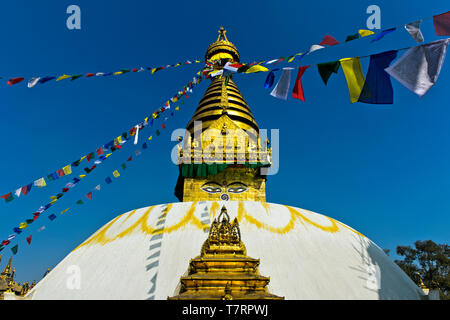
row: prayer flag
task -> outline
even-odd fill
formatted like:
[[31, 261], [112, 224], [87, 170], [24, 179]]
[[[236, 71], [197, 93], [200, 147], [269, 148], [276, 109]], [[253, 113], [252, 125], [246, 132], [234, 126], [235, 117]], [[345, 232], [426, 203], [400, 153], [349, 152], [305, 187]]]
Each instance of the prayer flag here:
[[69, 210], [71, 208], [68, 208], [64, 210], [60, 213], [63, 214]]
[[18, 77], [20, 78], [16, 78], [8, 79], [10, 80], [6, 83], [9, 85], [14, 85], [18, 83], [19, 83], [25, 79], [22, 77]]
[[274, 82], [275, 77], [274, 72], [275, 71], [279, 70], [280, 69], [275, 69], [270, 71], [266, 79], [264, 84], [264, 88], [267, 89], [271, 88]]
[[320, 64], [317, 65], [319, 73], [324, 83], [326, 84], [332, 73], [336, 73], [336, 75], [338, 71], [340, 66], [340, 62], [338, 61], [331, 61], [333, 62], [329, 62]]
[[441, 36], [446, 36], [450, 35], [450, 11], [447, 12], [439, 15], [437, 15], [433, 16], [433, 22], [436, 34], [436, 35]]
[[382, 31], [374, 35], [373, 39], [371, 40], [371, 44], [372, 43], [381, 39], [386, 35], [395, 31], [397, 29], [395, 28], [391, 28]]
[[288, 93], [290, 84], [291, 72], [293, 68], [283, 68], [283, 71], [281, 76], [278, 82], [270, 94], [275, 97], [278, 98], [282, 99], [287, 100]]
[[2, 196], [0, 196], [0, 198], [6, 199], [5, 200], [5, 202], [9, 202], [13, 200], [15, 198], [12, 195], [11, 191], [10, 193], [6, 194]]
[[37, 230], [39, 231], [37, 232], [40, 232], [44, 230], [45, 230], [45, 226], [43, 226]]
[[100, 191], [101, 187], [100, 185], [101, 184], [97, 185], [94, 189], [98, 191]]
[[304, 94], [302, 86], [301, 78], [305, 71], [309, 66], [303, 66], [301, 67], [300, 67], [298, 72], [294, 87], [293, 92], [292, 91], [293, 98], [299, 99], [303, 101], [305, 101]]
[[83, 204], [83, 202], [81, 199], [77, 201], [76, 204], [81, 204], [79, 205]]
[[120, 174], [116, 169], [113, 173], [113, 175], [116, 179], [117, 178], [121, 175]]
[[141, 151], [140, 150], [136, 150], [135, 152], [136, 156], [137, 156], [141, 155]]
[[10, 241], [11, 240], [3, 240], [1, 244], [3, 246], [9, 245]]
[[421, 97], [436, 83], [443, 64], [450, 39], [449, 38], [414, 47], [410, 49], [404, 54], [391, 66], [385, 69], [386, 72], [409, 89]]
[[359, 38], [359, 33], [355, 33], [357, 34], [347, 36], [345, 42], [351, 41]]
[[18, 245], [15, 245], [15, 246], [11, 248], [11, 250], [14, 255], [17, 254], [18, 250]]
[[20, 228], [16, 227], [12, 229], [14, 230], [13, 231], [18, 234], [20, 234], [22, 231]]
[[24, 229], [28, 227], [28, 224], [26, 223], [20, 223], [19, 226], [20, 229]]
[[46, 186], [46, 183], [44, 178], [41, 178], [39, 179], [35, 181], [34, 180], [34, 185], [39, 187], [43, 187]]
[[123, 168], [124, 171], [126, 168], [126, 164], [124, 163], [122, 165], [121, 163], [121, 167]]
[[97, 154], [98, 156], [103, 155], [103, 149], [102, 148], [98, 148], [97, 150]]
[[16, 236], [15, 234], [11, 234], [8, 238], [7, 240], [9, 241], [13, 240]]
[[132, 156], [131, 156], [126, 160], [128, 161], [132, 161]]
[[31, 78], [28, 82], [28, 88], [32, 88], [33, 87], [39, 82], [40, 78], [41, 77], [35, 77]]
[[90, 161], [90, 159], [95, 157], [95, 156], [94, 152], [89, 153], [86, 157], [88, 162]]
[[23, 195], [29, 194], [28, 193], [31, 189], [32, 184], [29, 184], [29, 185], [22, 187], [21, 191]]
[[321, 43], [318, 44], [321, 45], [327, 45], [331, 46], [339, 44], [339, 42], [333, 37], [329, 35], [325, 35]]
[[260, 65], [256, 65], [252, 66], [244, 72], [246, 73], [250, 73], [263, 72], [267, 72], [268, 70], [267, 68]]
[[162, 129], [165, 129], [166, 128], [164, 123], [162, 123], [161, 126]]
[[105, 182], [108, 184], [109, 184], [113, 181], [112, 180], [110, 177], [106, 177], [108, 178], [105, 178]]
[[364, 85], [365, 79], [362, 71], [359, 57], [352, 58], [345, 58], [340, 60], [341, 65], [348, 84], [350, 99], [351, 103], [357, 102], [359, 98], [361, 92]]
[[64, 167], [62, 168], [64, 169], [62, 169], [65, 175], [68, 175], [72, 173], [71, 166], [72, 165], [68, 165]]
[[374, 34], [374, 32], [370, 30], [361, 29], [357, 32], [362, 36], [360, 37], [364, 37]]
[[320, 45], [315, 44], [311, 46], [308, 52], [308, 54], [312, 52], [317, 50], [322, 49], [325, 47]]
[[21, 192], [22, 188], [20, 188], [15, 191], [15, 195], [17, 198], [20, 197]]
[[408, 32], [413, 38], [416, 42], [420, 43], [424, 42], [424, 39], [420, 29], [421, 20], [419, 21], [413, 22], [406, 25], [405, 24], [405, 28]]
[[90, 192], [86, 194], [86, 197], [90, 200], [92, 200], [92, 192]]
[[370, 58], [370, 62], [363, 89], [358, 100], [360, 102], [374, 104], [393, 104], [393, 89], [389, 74], [385, 70], [396, 57], [397, 55], [397, 51], [388, 51], [379, 54], [371, 55]]
[[49, 76], [41, 78], [38, 82], [42, 84], [43, 84], [51, 80], [52, 80], [56, 78], [52, 76]]
[[65, 175], [64, 171], [62, 169], [58, 169], [57, 172], [58, 176], [61, 177]]
[[147, 143], [145, 142], [142, 146], [143, 149], [147, 149]]
[[160, 131], [157, 129], [155, 132], [158, 137], [160, 135]]
[[65, 75], [65, 74], [61, 76], [56, 79], [56, 81], [58, 81], [72, 77], [69, 75]]
[[87, 78], [95, 76], [95, 74], [93, 73], [87, 73], [86, 76]]
[[47, 217], [52, 221], [56, 219], [56, 215], [54, 214], [52, 214]]
[[30, 245], [31, 244], [32, 236], [31, 234], [30, 236], [26, 238], [27, 243]]

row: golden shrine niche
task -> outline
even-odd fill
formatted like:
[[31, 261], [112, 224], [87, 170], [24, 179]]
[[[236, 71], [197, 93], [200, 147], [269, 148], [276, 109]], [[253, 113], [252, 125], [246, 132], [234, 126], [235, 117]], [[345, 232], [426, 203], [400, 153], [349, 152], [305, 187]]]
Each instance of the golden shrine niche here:
[[[180, 201], [237, 200], [266, 201], [265, 183], [266, 177], [261, 174], [261, 168], [271, 166], [271, 150], [267, 139], [262, 145], [259, 133], [259, 128], [250, 109], [231, 76], [231, 75], [215, 77], [207, 89], [186, 129], [186, 134], [182, 143], [178, 146], [177, 163], [179, 167], [179, 176], [175, 190], [175, 194]], [[205, 56], [213, 65], [214, 70], [223, 70], [223, 66], [228, 62], [234, 63], [239, 61], [239, 54], [236, 48], [225, 36], [225, 30], [221, 27], [217, 41], [210, 45]]]
[[223, 207], [220, 214], [211, 225], [208, 237], [202, 246], [200, 256], [190, 260], [189, 264], [188, 275], [180, 277], [180, 287], [178, 295], [172, 297], [168, 297], [169, 300], [189, 300], [196, 299], [221, 300], [260, 299], [280, 300], [285, 298], [274, 295], [267, 291], [267, 286], [270, 281], [269, 277], [261, 276], [258, 271], [260, 260], [246, 256], [246, 247], [242, 241], [238, 222], [236, 217], [232, 223], [225, 207]]

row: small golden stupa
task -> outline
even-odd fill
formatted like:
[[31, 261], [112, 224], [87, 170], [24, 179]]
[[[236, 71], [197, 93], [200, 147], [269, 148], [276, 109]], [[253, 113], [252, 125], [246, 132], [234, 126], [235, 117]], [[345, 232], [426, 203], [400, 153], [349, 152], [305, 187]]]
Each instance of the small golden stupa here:
[[258, 268], [260, 260], [246, 256], [246, 247], [242, 241], [238, 222], [236, 218], [230, 224], [230, 219], [225, 207], [223, 207], [220, 214], [211, 225], [208, 238], [204, 243], [201, 249], [201, 255], [190, 261], [188, 275], [180, 278], [181, 285], [180, 294], [176, 296], [168, 298], [170, 300], [190, 300], [197, 299], [201, 300], [206, 299], [212, 300], [263, 299], [279, 300], [285, 298], [270, 294], [266, 288], [270, 281], [270, 278], [259, 275]]

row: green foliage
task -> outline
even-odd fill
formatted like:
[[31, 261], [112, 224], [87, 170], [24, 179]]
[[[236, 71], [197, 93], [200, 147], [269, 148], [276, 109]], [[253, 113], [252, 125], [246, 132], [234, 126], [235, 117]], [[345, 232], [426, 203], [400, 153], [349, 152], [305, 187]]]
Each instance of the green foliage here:
[[441, 297], [441, 299], [450, 300], [450, 247], [446, 244], [437, 244], [429, 239], [425, 241], [416, 241], [414, 244], [415, 248], [408, 246], [397, 246], [396, 253], [404, 259], [400, 260], [395, 260], [395, 262], [416, 284], [420, 286], [420, 278], [428, 289], [439, 289]]

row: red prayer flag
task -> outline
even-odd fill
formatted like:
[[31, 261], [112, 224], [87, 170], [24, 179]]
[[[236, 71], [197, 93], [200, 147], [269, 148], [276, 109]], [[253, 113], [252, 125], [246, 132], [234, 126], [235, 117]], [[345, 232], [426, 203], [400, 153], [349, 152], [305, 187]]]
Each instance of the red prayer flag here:
[[161, 125], [162, 129], [165, 129], [165, 126], [163, 122]]
[[2, 245], [6, 246], [7, 245], [11, 242], [8, 240], [3, 240], [1, 244]]
[[132, 160], [132, 156], [130, 156], [127, 161], [131, 161]]
[[104, 149], [100, 148], [98, 149], [97, 150], [97, 154], [98, 156], [103, 155], [103, 150]]
[[12, 195], [11, 191], [10, 193], [6, 194], [2, 196], [0, 196], [0, 198], [2, 198], [6, 200], [8, 200]]
[[92, 200], [92, 192], [90, 192], [86, 194], [86, 197], [90, 200]]
[[132, 72], [137, 72], [139, 70], [135, 68], [134, 69], [133, 67]]
[[87, 155], [86, 158], [88, 162], [90, 161], [92, 154], [93, 153], [91, 153]]
[[293, 98], [299, 99], [303, 101], [305, 101], [304, 93], [303, 91], [301, 79], [302, 76], [305, 71], [309, 66], [303, 66], [299, 68], [299, 69], [292, 94]]
[[65, 175], [64, 171], [62, 169], [58, 169], [57, 172], [58, 176], [61, 177]]
[[32, 235], [30, 235], [30, 236], [26, 238], [26, 240], [30, 246], [31, 243]]
[[35, 220], [39, 218], [39, 213], [37, 216], [36, 214], [33, 218], [33, 220]]
[[28, 186], [25, 186], [21, 188], [21, 191], [22, 195], [26, 195], [27, 194], [29, 190], [28, 191]]
[[439, 36], [446, 36], [450, 35], [450, 11], [447, 12], [439, 15], [433, 16], [433, 21], [435, 29], [436, 34]]
[[330, 45], [330, 46], [339, 44], [339, 43], [334, 37], [327, 35], [325, 35], [322, 41], [319, 45]]
[[8, 81], [7, 84], [12, 85], [16, 84], [24, 80], [24, 78], [22, 77], [18, 77], [20, 78], [13, 78]]
[[87, 78], [92, 77], [96, 75], [93, 73], [89, 73], [85, 75], [87, 76], [85, 77], [89, 77]]
[[62, 191], [64, 193], [68, 191], [70, 189], [68, 188], [63, 188]]

